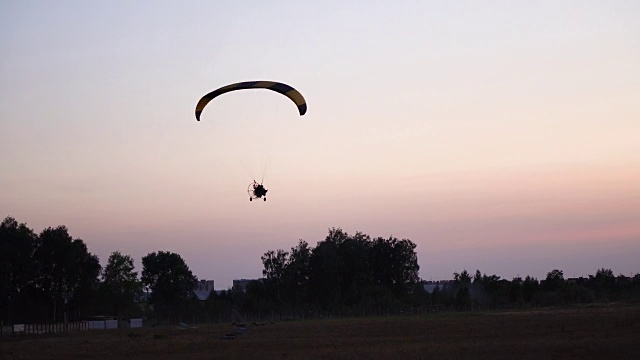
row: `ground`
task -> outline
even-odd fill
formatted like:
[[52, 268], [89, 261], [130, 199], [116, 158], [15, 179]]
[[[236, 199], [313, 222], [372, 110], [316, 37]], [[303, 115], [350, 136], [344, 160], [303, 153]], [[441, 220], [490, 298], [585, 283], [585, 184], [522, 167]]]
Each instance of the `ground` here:
[[616, 359], [637, 359], [640, 353], [640, 304], [610, 304], [567, 308], [463, 313], [446, 313], [407, 317], [391, 317], [286, 321], [257, 326], [247, 325], [247, 331], [235, 339], [223, 340], [222, 336], [239, 328], [228, 324], [208, 325], [190, 328], [171, 327], [88, 331], [36, 337], [20, 337], [3, 340], [0, 344], [0, 359], [173, 359], [358, 359]]

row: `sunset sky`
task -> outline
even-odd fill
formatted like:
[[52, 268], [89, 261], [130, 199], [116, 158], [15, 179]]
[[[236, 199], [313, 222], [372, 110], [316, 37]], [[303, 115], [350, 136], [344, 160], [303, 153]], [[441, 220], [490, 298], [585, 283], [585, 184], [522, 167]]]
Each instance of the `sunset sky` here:
[[[529, 275], [542, 278], [552, 269], [562, 269], [566, 277], [585, 276], [602, 267], [627, 275], [640, 272], [640, 4], [632, 1], [93, 1], [12, 1], [0, 2], [0, 219], [10, 215], [39, 232], [45, 227], [64, 225], [105, 263], [112, 250], [132, 255], [140, 272], [142, 255], [161, 250], [179, 253], [198, 278], [215, 280], [217, 290], [230, 287], [233, 279], [261, 277], [260, 255], [271, 249], [289, 249], [302, 238], [314, 246], [334, 227], [374, 236], [407, 238], [416, 243], [422, 279], [451, 279], [453, 271], [479, 270], [506, 278]], [[301, 118], [289, 99], [270, 91], [251, 90], [229, 93], [209, 103], [198, 123], [193, 114], [199, 97], [228, 83], [251, 80], [279, 80], [297, 88], [307, 99], [308, 113]], [[264, 185], [269, 189], [268, 202], [248, 202], [247, 187], [254, 177], [259, 181], [267, 164]]]

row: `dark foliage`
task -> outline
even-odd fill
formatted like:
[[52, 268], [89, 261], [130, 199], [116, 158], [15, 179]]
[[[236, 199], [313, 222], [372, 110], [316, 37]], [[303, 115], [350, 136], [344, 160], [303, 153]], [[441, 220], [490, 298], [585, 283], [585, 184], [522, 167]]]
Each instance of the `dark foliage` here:
[[630, 277], [622, 275], [615, 276], [611, 269], [602, 268], [587, 277], [565, 279], [562, 270], [552, 269], [542, 281], [527, 275], [509, 280], [476, 271], [474, 275], [465, 270], [453, 274], [453, 279], [434, 283], [421, 280], [418, 276], [419, 267], [414, 243], [407, 239], [372, 237], [360, 232], [351, 235], [338, 228], [331, 228], [327, 236], [313, 247], [303, 240], [289, 250], [269, 250], [262, 256], [263, 278], [250, 281], [243, 287], [211, 294], [205, 301], [198, 301], [194, 295], [197, 280], [181, 256], [170, 252], [153, 252], [143, 257], [141, 278], [135, 270], [133, 259], [116, 251], [111, 254], [104, 269], [100, 265], [98, 258], [89, 252], [83, 240], [73, 238], [65, 226], [48, 227], [39, 234], [8, 216], [0, 224], [0, 321], [4, 323], [39, 323], [83, 320], [95, 315], [104, 315], [122, 318], [142, 316], [153, 323], [244, 321], [245, 315], [255, 319], [284, 319], [292, 317], [388, 315], [446, 310], [470, 311], [497, 308], [555, 306], [597, 302], [638, 301], [640, 297], [640, 274]]
[[377, 306], [389, 306], [396, 301], [408, 301], [419, 280], [418, 273], [419, 268], [415, 251], [416, 245], [407, 239], [400, 240], [394, 237], [373, 239], [368, 235], [358, 232], [352, 236], [340, 229], [332, 228], [325, 239], [312, 248], [302, 240], [288, 252], [283, 250], [269, 251], [262, 256], [265, 293], [261, 301], [278, 304], [278, 310], [284, 309], [330, 311], [368, 308], [372, 309]]
[[151, 253], [142, 258], [143, 269], [142, 272], [142, 282], [150, 291], [151, 296], [148, 302], [154, 305], [155, 311], [162, 317], [180, 316], [180, 310], [191, 301], [194, 301], [194, 291], [197, 284], [197, 280], [179, 254], [168, 252], [161, 251]]
[[37, 235], [24, 224], [18, 224], [12, 217], [7, 217], [0, 226], [0, 245], [2, 260], [0, 267], [0, 288], [2, 292], [2, 317], [5, 322], [44, 320], [52, 322], [61, 321], [67, 316], [74, 320], [91, 311], [95, 302], [98, 285], [98, 278], [101, 268], [97, 257], [88, 252], [86, 245], [81, 239], [74, 239], [70, 236], [66, 227], [47, 228]]

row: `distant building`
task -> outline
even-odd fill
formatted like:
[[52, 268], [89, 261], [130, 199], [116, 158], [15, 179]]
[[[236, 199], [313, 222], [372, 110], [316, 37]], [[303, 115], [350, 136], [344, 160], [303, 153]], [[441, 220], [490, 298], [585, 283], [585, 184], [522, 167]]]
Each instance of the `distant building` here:
[[448, 286], [453, 283], [453, 280], [442, 280], [434, 281], [428, 280], [430, 281], [424, 281], [422, 282], [424, 290], [431, 295], [437, 287], [439, 291], [440, 291], [447, 287]]
[[[566, 283], [571, 284], [583, 284], [587, 282], [588, 280], [588, 279], [581, 276], [582, 277], [578, 277], [570, 278], [566, 279]], [[591, 274], [589, 277], [592, 278]]]
[[262, 283], [263, 279], [261, 278], [259, 279], [243, 279], [233, 280], [233, 290], [242, 291], [240, 292], [246, 293], [246, 289], [248, 284], [253, 281], [257, 281], [261, 283]]
[[207, 300], [210, 295], [214, 290], [214, 280], [200, 280], [197, 285], [196, 290], [193, 291], [198, 299], [198, 300], [202, 301]]
[[423, 284], [423, 287], [426, 292], [430, 294], [438, 287], [438, 284]]

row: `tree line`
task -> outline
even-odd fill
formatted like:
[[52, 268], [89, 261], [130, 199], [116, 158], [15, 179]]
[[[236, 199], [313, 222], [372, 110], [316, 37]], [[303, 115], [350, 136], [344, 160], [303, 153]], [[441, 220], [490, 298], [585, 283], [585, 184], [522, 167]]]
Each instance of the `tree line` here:
[[280, 249], [267, 251], [262, 257], [263, 277], [249, 282], [246, 286], [213, 293], [204, 301], [198, 300], [194, 292], [199, 281], [179, 254], [163, 251], [151, 252], [142, 258], [142, 271], [138, 275], [131, 256], [113, 251], [103, 268], [97, 256], [89, 252], [83, 240], [72, 237], [65, 226], [49, 227], [38, 233], [11, 217], [6, 217], [0, 225], [0, 321], [7, 323], [57, 322], [82, 320], [97, 315], [107, 315], [121, 318], [142, 317], [153, 323], [168, 323], [197, 318], [201, 321], [226, 321], [231, 319], [230, 314], [261, 314], [280, 317], [295, 314], [305, 316], [386, 314], [401, 311], [430, 311], [434, 309], [467, 310], [512, 306], [544, 306], [594, 302], [635, 300], [640, 298], [640, 275], [629, 277], [622, 275], [615, 276], [610, 269], [599, 269], [593, 277], [565, 280], [562, 270], [552, 270], [540, 281], [530, 276], [509, 280], [477, 271], [474, 276], [465, 270], [453, 274], [452, 280], [431, 284], [420, 279], [415, 243], [407, 239], [372, 237], [360, 232], [351, 235], [340, 229], [332, 228], [324, 240], [318, 242], [314, 248], [302, 239], [288, 251]]
[[503, 279], [496, 275], [483, 274], [478, 270], [472, 275], [466, 269], [459, 273], [454, 273], [453, 280], [437, 285], [433, 292], [427, 296], [427, 303], [431, 305], [440, 305], [447, 309], [458, 310], [470, 310], [496, 308], [521, 307], [536, 307], [559, 306], [578, 304], [636, 301], [640, 298], [640, 273], [633, 276], [627, 276], [620, 274], [616, 276], [611, 269], [601, 268], [596, 271], [595, 275], [584, 277], [566, 279], [562, 270], [555, 269], [547, 273], [545, 278], [540, 280], [530, 276], [523, 277], [515, 277], [511, 280]]
[[65, 226], [49, 227], [37, 234], [24, 223], [18, 223], [13, 217], [6, 217], [0, 225], [0, 321], [7, 323], [57, 322], [82, 320], [95, 315], [108, 315], [116, 317], [136, 317], [154, 315], [169, 317], [191, 301], [197, 280], [179, 254], [161, 251], [149, 253], [142, 258], [143, 269], [140, 276], [135, 272], [133, 258], [116, 251], [110, 255], [104, 268], [100, 264], [98, 257], [89, 252], [83, 240], [72, 237]]
[[497, 275], [486, 275], [477, 270], [473, 275], [466, 270], [454, 273], [451, 280], [432, 282], [421, 280], [418, 275], [419, 268], [414, 243], [407, 239], [387, 238], [372, 238], [360, 232], [350, 235], [340, 229], [331, 229], [328, 236], [313, 249], [302, 239], [290, 251], [278, 250], [269, 251], [262, 256], [264, 279], [250, 283], [242, 294], [234, 294], [237, 303], [250, 312], [276, 310], [286, 312], [317, 314], [382, 314], [447, 310], [460, 311], [499, 308], [559, 306], [584, 303], [640, 300], [640, 273], [633, 276], [615, 275], [611, 269], [598, 269], [595, 275], [566, 280], [562, 270], [555, 269], [547, 273], [546, 278], [539, 280], [531, 276], [503, 279]]

